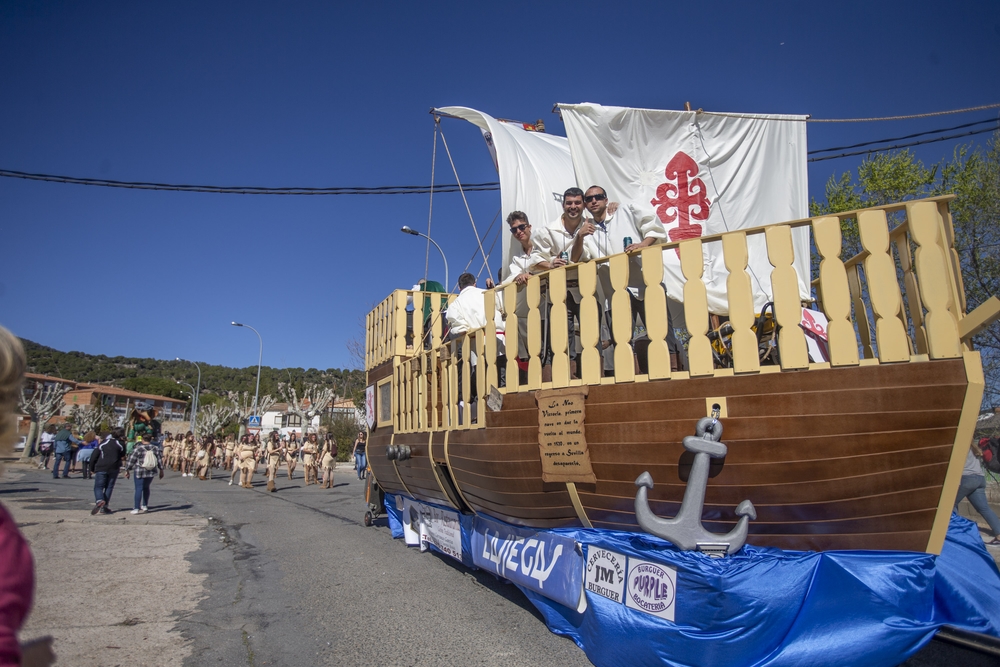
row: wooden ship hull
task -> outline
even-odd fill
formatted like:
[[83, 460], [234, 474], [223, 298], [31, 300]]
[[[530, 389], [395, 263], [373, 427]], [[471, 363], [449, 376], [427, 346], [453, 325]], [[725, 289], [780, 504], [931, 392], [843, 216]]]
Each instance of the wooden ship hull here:
[[[481, 399], [461, 418], [471, 390], [455, 382], [460, 366], [469, 378], [468, 346], [482, 351], [476, 384], [482, 397], [497, 383], [492, 327], [468, 336], [466, 349], [437, 340], [426, 350], [412, 348], [424, 333], [405, 321], [404, 292], [369, 315], [369, 384], [377, 389], [378, 414], [368, 447], [369, 466], [385, 491], [540, 529], [571, 527], [640, 531], [635, 514], [636, 477], [648, 470], [656, 486], [649, 491], [649, 506], [665, 519], [678, 514], [692, 458], [681, 442], [716, 405], [720, 411], [727, 456], [713, 461], [704, 504], [703, 526], [721, 535], [735, 527], [737, 504], [749, 498], [758, 515], [749, 525], [748, 544], [792, 550], [877, 549], [940, 552], [983, 392], [982, 364], [968, 342], [976, 318], [965, 314], [956, 262], [938, 263], [940, 295], [908, 253], [912, 235], [905, 222], [890, 232], [897, 252], [907, 252], [899, 282], [891, 279], [899, 310], [889, 313], [872, 263], [867, 263], [867, 290], [854, 289], [854, 277], [871, 251], [820, 274], [828, 285], [816, 287], [830, 322], [830, 362], [794, 361], [790, 338], [781, 338], [782, 365], [761, 365], [755, 355], [735, 354], [733, 368], [719, 368], [697, 344], [689, 344], [690, 368], [683, 372], [655, 371], [652, 351], [649, 374], [599, 378], [584, 364], [582, 380], [565, 373], [552, 383], [542, 383], [533, 364], [527, 385], [504, 387], [500, 410], [486, 409]], [[534, 390], [587, 385], [585, 429], [587, 447], [596, 483], [545, 482], [539, 450], [539, 412]], [[948, 240], [947, 200], [932, 200], [928, 210], [908, 210], [911, 226], [940, 224], [940, 239]], [[931, 320], [951, 298], [953, 345], [944, 347]], [[887, 319], [905, 323], [895, 351], [883, 325]], [[688, 330], [701, 303], [686, 291]], [[812, 224], [821, 251], [827, 227], [815, 220], [784, 224]], [[853, 336], [846, 346], [836, 343], [837, 321]], [[409, 457], [387, 458], [385, 448], [407, 446]], [[553, 331], [554, 368], [560, 369], [559, 336]], [[529, 316], [528, 350], [540, 350]], [[549, 275], [550, 290], [557, 291], [565, 277]], [[925, 233], [916, 234], [925, 249], [930, 246]], [[745, 321], [733, 307], [733, 323]], [[784, 313], [776, 303], [778, 326]], [[654, 345], [659, 328], [650, 326]]]

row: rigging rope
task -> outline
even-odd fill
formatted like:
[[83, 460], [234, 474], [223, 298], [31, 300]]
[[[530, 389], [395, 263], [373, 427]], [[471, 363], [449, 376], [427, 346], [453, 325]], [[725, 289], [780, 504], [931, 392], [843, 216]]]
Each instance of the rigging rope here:
[[488, 259], [482, 245], [481, 239], [464, 191], [457, 173], [457, 170], [448, 146], [443, 130], [440, 131], [441, 138], [447, 154], [460, 192], [472, 225], [476, 239], [484, 260], [484, 264], [489, 272]]
[[436, 119], [434, 130], [434, 139], [432, 153], [432, 169], [430, 185], [430, 199], [427, 230], [427, 238], [425, 257], [425, 267], [424, 282], [426, 283], [429, 271], [429, 251], [431, 243], [431, 228], [433, 207], [434, 179], [436, 171], [436, 158], [437, 140], [439, 128], [439, 123]]

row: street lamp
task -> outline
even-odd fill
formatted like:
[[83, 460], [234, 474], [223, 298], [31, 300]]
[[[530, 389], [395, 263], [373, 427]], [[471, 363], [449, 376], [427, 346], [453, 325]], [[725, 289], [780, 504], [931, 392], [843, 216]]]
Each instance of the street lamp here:
[[441, 254], [445, 270], [445, 284], [446, 290], [449, 294], [451, 289], [448, 273], [449, 273], [447, 260], [443, 251], [439, 245], [430, 237], [413, 229], [408, 226], [404, 226], [400, 229], [404, 233], [425, 238], [437, 248]]
[[191, 390], [190, 394], [192, 398], [192, 408], [190, 422], [190, 429], [193, 434], [195, 432], [196, 422], [196, 407], [197, 395], [195, 392], [195, 388], [186, 382], [174, 381], [177, 383], [189, 387]]
[[262, 339], [258, 331], [250, 325], [247, 325], [233, 321], [230, 325], [238, 327], [244, 327], [253, 331], [258, 337], [260, 344], [260, 350], [259, 355], [257, 377], [255, 393], [252, 411], [255, 417], [256, 416], [257, 410], [260, 378], [262, 355], [262, 347], [263, 349]]
[[[201, 373], [200, 367], [196, 362], [191, 361], [187, 362], [195, 365], [198, 371], [197, 389], [195, 389], [192, 398], [193, 403], [192, 408], [192, 425], [191, 430], [194, 431], [195, 415], [197, 414], [197, 410], [199, 406], [200, 385]], [[187, 361], [178, 357], [174, 359], [177, 361]]]

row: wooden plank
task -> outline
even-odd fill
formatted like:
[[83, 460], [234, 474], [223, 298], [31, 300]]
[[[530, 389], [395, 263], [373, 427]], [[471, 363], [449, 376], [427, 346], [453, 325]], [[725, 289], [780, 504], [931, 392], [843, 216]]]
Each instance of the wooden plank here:
[[565, 387], [569, 385], [570, 375], [569, 343], [570, 339], [567, 319], [568, 313], [566, 304], [567, 294], [567, 276], [565, 267], [560, 267], [548, 272], [549, 284], [548, 296], [552, 305], [548, 322], [550, 335], [550, 342], [553, 354], [551, 369], [553, 387]]
[[578, 363], [582, 364], [582, 372], [579, 373], [584, 383], [589, 385], [599, 383], [603, 374], [603, 364], [599, 350], [600, 340], [600, 320], [598, 306], [595, 295], [597, 283], [597, 262], [588, 262], [576, 265], [579, 287], [581, 295], [580, 310], [580, 337], [582, 349]]
[[532, 276], [528, 281], [526, 288], [526, 296], [528, 309], [527, 324], [528, 380], [526, 389], [538, 389], [541, 385], [541, 369], [542, 337], [540, 308], [541, 298], [541, 282], [539, 276]]
[[909, 235], [904, 233], [894, 236], [893, 242], [903, 274], [903, 283], [906, 308], [913, 326], [914, 336], [914, 349], [916, 354], [928, 354], [926, 332], [924, 325], [923, 309], [914, 264], [910, 250]]
[[[484, 303], [486, 315], [486, 326], [484, 346], [480, 348], [483, 352], [485, 363], [480, 365], [481, 373], [485, 371], [484, 386], [488, 388], [499, 387], [497, 361], [498, 349], [495, 317], [496, 313], [496, 290], [487, 290], [484, 294]], [[480, 393], [480, 398], [485, 399], [485, 393]], [[485, 426], [485, 419], [480, 419], [481, 424]]]
[[647, 350], [648, 375], [650, 380], [671, 378], [671, 368], [669, 350], [666, 340], [668, 333], [668, 316], [665, 290], [662, 284], [663, 272], [662, 245], [652, 245], [641, 251], [643, 277], [646, 288], [644, 297], [646, 330], [650, 341]]
[[779, 327], [778, 340], [782, 370], [799, 369], [808, 368], [809, 361], [805, 335], [799, 324], [802, 318], [801, 303], [797, 273], [793, 265], [794, 255], [790, 228], [786, 225], [775, 225], [767, 228], [765, 235], [769, 262], [774, 266], [771, 275], [771, 286], [773, 295], [775, 318]]
[[910, 233], [917, 246], [915, 254], [915, 265], [923, 305], [927, 311], [924, 325], [927, 337], [928, 353], [932, 359], [960, 357], [962, 352], [955, 307], [950, 287], [951, 283], [946, 251], [939, 233], [941, 223], [936, 205], [926, 202], [915, 202], [907, 205]]
[[505, 329], [505, 344], [507, 351], [506, 382], [505, 392], [510, 393], [517, 392], [519, 388], [519, 368], [517, 364], [519, 345], [519, 324], [516, 309], [518, 294], [518, 286], [513, 282], [504, 287]]
[[723, 235], [722, 240], [725, 264], [730, 273], [727, 279], [727, 293], [729, 309], [729, 318], [734, 330], [731, 339], [735, 373], [756, 373], [760, 370], [759, 355], [756, 336], [752, 330], [755, 320], [753, 296], [749, 277], [746, 272], [748, 260], [747, 238], [744, 232], [735, 232]]
[[862, 354], [865, 359], [875, 358], [871, 332], [871, 328], [866, 305], [862, 298], [860, 276], [860, 265], [854, 265], [847, 270], [848, 283], [851, 294], [855, 319], [862, 346]]
[[629, 256], [623, 253], [611, 255], [608, 261], [610, 279], [613, 290], [611, 301], [611, 322], [615, 343], [614, 352], [614, 377], [616, 383], [634, 382], [635, 378], [635, 369], [631, 342], [633, 334], [633, 323], [631, 315], [631, 304], [627, 288], [629, 277]]
[[702, 281], [704, 259], [700, 239], [690, 239], [681, 242], [678, 246], [682, 270], [685, 280], [683, 291], [685, 319], [690, 336], [688, 354], [691, 377], [712, 375], [715, 371], [710, 343], [707, 337], [708, 325], [708, 314], [707, 291]]
[[889, 235], [885, 212], [881, 210], [872, 210], [859, 213], [858, 223], [862, 246], [869, 253], [864, 262], [865, 272], [871, 306], [876, 320], [875, 327], [879, 362], [884, 363], [909, 361], [910, 352], [906, 332], [898, 317], [901, 306], [901, 296], [894, 263], [889, 253]]
[[839, 218], [831, 216], [815, 219], [812, 224], [814, 240], [821, 259], [819, 269], [820, 280], [819, 289], [824, 311], [828, 320], [828, 345], [830, 352], [832, 366], [856, 366], [859, 362], [857, 339], [850, 316], [851, 296], [846, 270], [840, 256], [842, 249], [842, 238]]

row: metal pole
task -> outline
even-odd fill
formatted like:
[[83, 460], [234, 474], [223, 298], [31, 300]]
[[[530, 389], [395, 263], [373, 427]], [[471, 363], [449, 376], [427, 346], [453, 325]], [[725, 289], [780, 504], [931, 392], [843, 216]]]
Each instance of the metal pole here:
[[191, 389], [192, 405], [192, 409], [189, 427], [193, 434], [195, 429], [196, 423], [196, 397], [195, 388], [189, 384], [185, 382], [176, 381], [177, 383], [188, 387]]
[[199, 405], [201, 372], [200, 365], [193, 361], [184, 360], [178, 357], [174, 360], [181, 361], [186, 361], [195, 365], [198, 371], [197, 389], [193, 389], [194, 393], [192, 396], [192, 410], [191, 429], [193, 433], [196, 425], [196, 416]]
[[262, 358], [262, 350], [263, 346], [262, 342], [262, 338], [257, 330], [251, 326], [233, 321], [230, 325], [248, 328], [252, 330], [258, 337], [260, 345], [259, 355], [257, 376], [255, 393], [252, 410], [255, 416], [256, 416], [258, 402], [260, 377]]
[[451, 286], [449, 280], [449, 273], [447, 259], [441, 247], [432, 238], [425, 234], [419, 232], [407, 226], [405, 226], [400, 229], [404, 233], [425, 238], [437, 248], [442, 257], [445, 271], [445, 286], [447, 294], [451, 292]]

